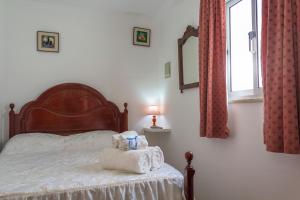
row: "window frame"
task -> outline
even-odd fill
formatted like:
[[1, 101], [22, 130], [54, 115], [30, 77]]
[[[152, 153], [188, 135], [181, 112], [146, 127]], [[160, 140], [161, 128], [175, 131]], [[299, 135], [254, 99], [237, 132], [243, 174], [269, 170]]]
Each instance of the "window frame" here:
[[[257, 0], [251, 0], [252, 25], [252, 30], [248, 30], [254, 33], [254, 36], [251, 41], [251, 49], [253, 50], [252, 54], [253, 60], [253, 89], [247, 90], [236, 91], [232, 91], [231, 65], [231, 14], [230, 9], [237, 4], [244, 0], [226, 0], [226, 55], [226, 59], [227, 81], [227, 90], [229, 102], [230, 101], [242, 99], [246, 99], [261, 98], [263, 97], [263, 90], [260, 86], [259, 67], [259, 60], [260, 52], [259, 54], [258, 33], [258, 11]], [[249, 41], [250, 43], [250, 38]]]

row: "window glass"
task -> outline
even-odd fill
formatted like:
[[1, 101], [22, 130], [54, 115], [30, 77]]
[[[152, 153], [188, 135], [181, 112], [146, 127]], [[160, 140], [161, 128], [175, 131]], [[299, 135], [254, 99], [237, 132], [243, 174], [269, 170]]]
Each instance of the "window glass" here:
[[257, 35], [258, 41], [258, 59], [259, 75], [259, 87], [261, 87], [263, 86], [262, 81], [262, 76], [261, 59], [261, 40], [262, 24], [262, 0], [257, 0], [257, 17], [258, 29], [257, 33], [258, 31], [258, 37]]
[[248, 34], [252, 29], [252, 11], [251, 7], [252, 3], [251, 0], [242, 0], [230, 8], [230, 33], [231, 55], [230, 59], [231, 67], [231, 91], [237, 91], [253, 89], [254, 84], [253, 73], [253, 54], [249, 50], [249, 45]]

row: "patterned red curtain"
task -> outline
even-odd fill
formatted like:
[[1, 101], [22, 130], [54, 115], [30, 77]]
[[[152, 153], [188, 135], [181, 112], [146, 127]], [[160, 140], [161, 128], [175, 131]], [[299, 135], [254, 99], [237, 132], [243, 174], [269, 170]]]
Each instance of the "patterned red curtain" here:
[[264, 107], [265, 111], [264, 118], [264, 137], [266, 146], [268, 151], [294, 154], [299, 153], [300, 148], [299, 137], [299, 133], [300, 83], [300, 53], [299, 49], [300, 41], [300, 0], [263, 0], [262, 13], [263, 18], [262, 31], [262, 63], [263, 73], [264, 95]]
[[200, 13], [199, 47], [200, 73], [200, 136], [211, 138], [226, 138], [229, 133], [227, 126], [227, 105], [226, 82], [226, 29], [225, 0], [201, 0]]

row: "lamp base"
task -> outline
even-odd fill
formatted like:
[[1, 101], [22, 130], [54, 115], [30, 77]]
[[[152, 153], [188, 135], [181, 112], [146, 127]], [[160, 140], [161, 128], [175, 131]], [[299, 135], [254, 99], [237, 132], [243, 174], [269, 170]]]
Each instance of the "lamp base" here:
[[152, 120], [152, 126], [149, 128], [154, 129], [162, 129], [162, 127], [157, 126], [156, 123], [157, 119], [156, 121], [156, 117], [157, 116], [153, 115]]
[[152, 129], [164, 129], [162, 127], [154, 125], [154, 126], [149, 127]]

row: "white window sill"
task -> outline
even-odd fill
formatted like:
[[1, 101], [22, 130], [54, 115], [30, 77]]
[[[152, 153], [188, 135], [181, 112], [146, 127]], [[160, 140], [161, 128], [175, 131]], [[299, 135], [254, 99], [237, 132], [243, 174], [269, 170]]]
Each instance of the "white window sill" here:
[[229, 102], [227, 103], [231, 104], [242, 103], [262, 103], [263, 101], [263, 97], [246, 97], [244, 98], [239, 99], [235, 99], [229, 100]]

